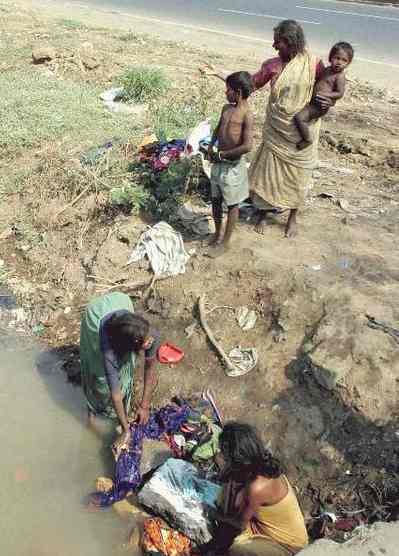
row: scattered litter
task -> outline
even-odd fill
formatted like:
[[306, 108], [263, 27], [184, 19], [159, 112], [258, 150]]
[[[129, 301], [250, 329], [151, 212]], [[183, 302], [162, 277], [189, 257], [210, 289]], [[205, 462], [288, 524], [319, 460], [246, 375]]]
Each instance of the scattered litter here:
[[336, 200], [336, 203], [340, 208], [346, 212], [352, 212], [352, 210], [348, 201], [344, 199], [341, 198]]
[[368, 323], [367, 323], [369, 327], [374, 329], [383, 331], [396, 341], [395, 342], [399, 344], [399, 329], [391, 326], [383, 321], [379, 321], [370, 315], [366, 315], [367, 320], [368, 318]]
[[206, 312], [205, 307], [206, 301], [206, 295], [201, 295], [198, 300], [198, 304], [200, 323], [210, 342], [218, 353], [222, 360], [226, 368], [225, 373], [230, 377], [235, 377], [245, 375], [256, 366], [258, 359], [257, 349], [253, 348], [241, 349], [240, 347], [235, 348], [234, 355], [237, 358], [238, 364], [229, 357], [225, 352], [223, 348], [216, 339], [206, 319]]
[[45, 331], [45, 326], [41, 323], [39, 323], [32, 327], [32, 333], [37, 336], [42, 336]]
[[327, 517], [325, 518], [327, 518], [333, 523], [337, 522], [337, 516], [334, 514], [336, 513], [326, 511], [321, 514], [321, 518]]
[[148, 107], [146, 104], [130, 104], [122, 102], [124, 91], [123, 87], [118, 87], [116, 88], [112, 88], [105, 91], [100, 95], [100, 99], [102, 100], [105, 107], [110, 111], [116, 113], [126, 113], [135, 114], [139, 115], [144, 113]]
[[154, 134], [150, 134], [152, 135], [146, 135], [138, 147], [138, 151], [140, 152], [150, 145], [154, 145], [154, 144], [158, 143], [158, 139], [156, 135]]
[[191, 337], [195, 331], [197, 327], [197, 325], [196, 323], [192, 323], [192, 324], [186, 327], [185, 330], [185, 334], [186, 334], [188, 338], [192, 338]]
[[331, 193], [327, 192], [322, 192], [317, 195], [318, 198], [327, 199], [334, 203], [344, 211], [349, 213], [353, 213], [354, 209], [352, 208], [347, 200], [343, 198], [341, 198]]
[[112, 88], [105, 91], [100, 95], [100, 99], [104, 101], [105, 103], [114, 101], [121, 100], [123, 96], [123, 91], [124, 91], [123, 87], [118, 87], [116, 88]]
[[226, 373], [231, 377], [236, 377], [243, 376], [247, 374], [257, 366], [258, 360], [258, 353], [256, 348], [242, 348], [238, 346], [232, 349], [229, 354], [229, 357], [232, 363], [236, 366], [236, 370], [230, 370]]
[[163, 274], [172, 276], [185, 273], [186, 269], [186, 264], [190, 257], [188, 253], [186, 252], [181, 234], [175, 231], [170, 225], [165, 222], [160, 222], [145, 231], [141, 236], [136, 246], [127, 263], [129, 265], [142, 259], [147, 255], [154, 273], [156, 277]]
[[68, 306], [68, 308], [67, 306], [64, 310], [64, 314], [66, 315], [69, 314], [72, 310], [72, 308]]
[[[200, 236], [206, 236], [214, 232], [214, 227], [213, 220], [210, 214], [201, 213], [197, 207], [193, 207], [190, 203], [185, 203], [179, 207], [176, 213], [176, 217], [185, 229], [195, 235]], [[204, 210], [208, 212], [208, 208]]]
[[329, 162], [325, 161], [319, 161], [318, 167], [328, 169], [340, 174], [347, 175], [352, 175], [356, 172], [355, 171], [349, 168], [337, 166]]
[[109, 141], [98, 147], [94, 147], [90, 149], [84, 153], [80, 156], [80, 161], [83, 166], [95, 166], [106, 153], [111, 149], [113, 145], [112, 141]]
[[181, 349], [174, 345], [170, 343], [166, 343], [161, 345], [158, 351], [158, 359], [160, 363], [165, 364], [175, 364], [181, 361], [184, 357], [184, 353]]
[[348, 269], [350, 267], [350, 263], [349, 259], [345, 259], [347, 258], [343, 259], [342, 258], [339, 262], [338, 260], [338, 267], [344, 270]]
[[255, 310], [249, 310], [249, 308], [245, 306], [237, 308], [236, 316], [238, 323], [242, 330], [247, 331], [251, 329], [255, 326], [257, 320], [257, 316]]
[[322, 267], [319, 263], [319, 265], [307, 265], [307, 268], [314, 271], [319, 271], [323, 268]]
[[209, 120], [204, 120], [198, 124], [195, 128], [191, 130], [186, 140], [186, 149], [185, 151], [188, 155], [193, 156], [198, 154], [200, 149], [200, 142], [205, 141], [210, 141], [211, 137], [211, 128]]

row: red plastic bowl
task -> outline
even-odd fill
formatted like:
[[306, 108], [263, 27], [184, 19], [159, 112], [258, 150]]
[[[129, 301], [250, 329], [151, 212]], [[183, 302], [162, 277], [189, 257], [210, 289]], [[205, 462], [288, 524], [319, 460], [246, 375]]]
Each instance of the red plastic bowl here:
[[166, 343], [161, 345], [158, 351], [158, 359], [160, 363], [165, 364], [175, 364], [181, 361], [184, 357], [184, 353], [181, 349], [174, 345], [169, 343]]

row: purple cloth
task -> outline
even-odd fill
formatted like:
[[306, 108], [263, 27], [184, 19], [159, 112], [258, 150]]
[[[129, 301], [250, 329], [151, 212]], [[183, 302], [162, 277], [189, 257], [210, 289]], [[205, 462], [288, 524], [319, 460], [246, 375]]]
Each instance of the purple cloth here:
[[97, 506], [106, 507], [125, 498], [129, 491], [135, 490], [139, 486], [141, 479], [140, 466], [144, 439], [160, 440], [164, 433], [172, 434], [178, 431], [183, 423], [186, 422], [190, 412], [190, 408], [186, 405], [179, 407], [168, 405], [156, 412], [152, 413], [146, 425], [142, 425], [130, 424], [131, 437], [128, 450], [124, 450], [120, 455], [116, 463], [114, 486], [110, 492], [106, 493], [98, 492], [91, 495], [91, 502]]

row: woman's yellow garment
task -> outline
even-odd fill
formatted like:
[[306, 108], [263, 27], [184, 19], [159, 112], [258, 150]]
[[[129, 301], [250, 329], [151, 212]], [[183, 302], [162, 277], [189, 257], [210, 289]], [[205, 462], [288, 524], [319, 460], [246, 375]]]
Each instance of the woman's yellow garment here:
[[311, 179], [311, 171], [314, 167], [317, 159], [318, 136], [320, 127], [320, 120], [312, 123], [314, 140], [313, 144], [301, 151], [297, 150], [296, 145], [301, 139], [294, 121], [294, 116], [311, 101], [316, 72], [316, 59], [305, 53], [299, 54], [286, 65], [278, 78], [272, 86], [266, 113], [262, 142], [256, 153], [249, 170], [250, 187], [255, 204], [259, 208], [265, 208], [261, 202], [277, 207], [291, 209], [299, 208], [304, 202], [306, 191]]
[[246, 531], [236, 538], [235, 543], [246, 542], [253, 538], [266, 538], [272, 540], [285, 547], [295, 552], [301, 549], [308, 544], [308, 537], [303, 516], [294, 491], [287, 478], [283, 476], [288, 488], [288, 494], [279, 502], [270, 506], [261, 506], [256, 514], [252, 519]]

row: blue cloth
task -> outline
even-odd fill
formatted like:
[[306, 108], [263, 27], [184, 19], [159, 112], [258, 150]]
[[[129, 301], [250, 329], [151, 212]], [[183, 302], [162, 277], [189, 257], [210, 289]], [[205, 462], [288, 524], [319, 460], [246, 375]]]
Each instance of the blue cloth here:
[[98, 492], [91, 495], [91, 502], [96, 506], [106, 507], [125, 498], [129, 491], [135, 490], [139, 486], [141, 479], [140, 466], [144, 439], [160, 440], [164, 433], [172, 434], [178, 431], [183, 423], [186, 421], [190, 411], [187, 406], [177, 407], [168, 405], [156, 412], [152, 413], [146, 425], [131, 424], [130, 429], [131, 435], [128, 449], [122, 451], [116, 463], [115, 476], [113, 489], [107, 493]]

